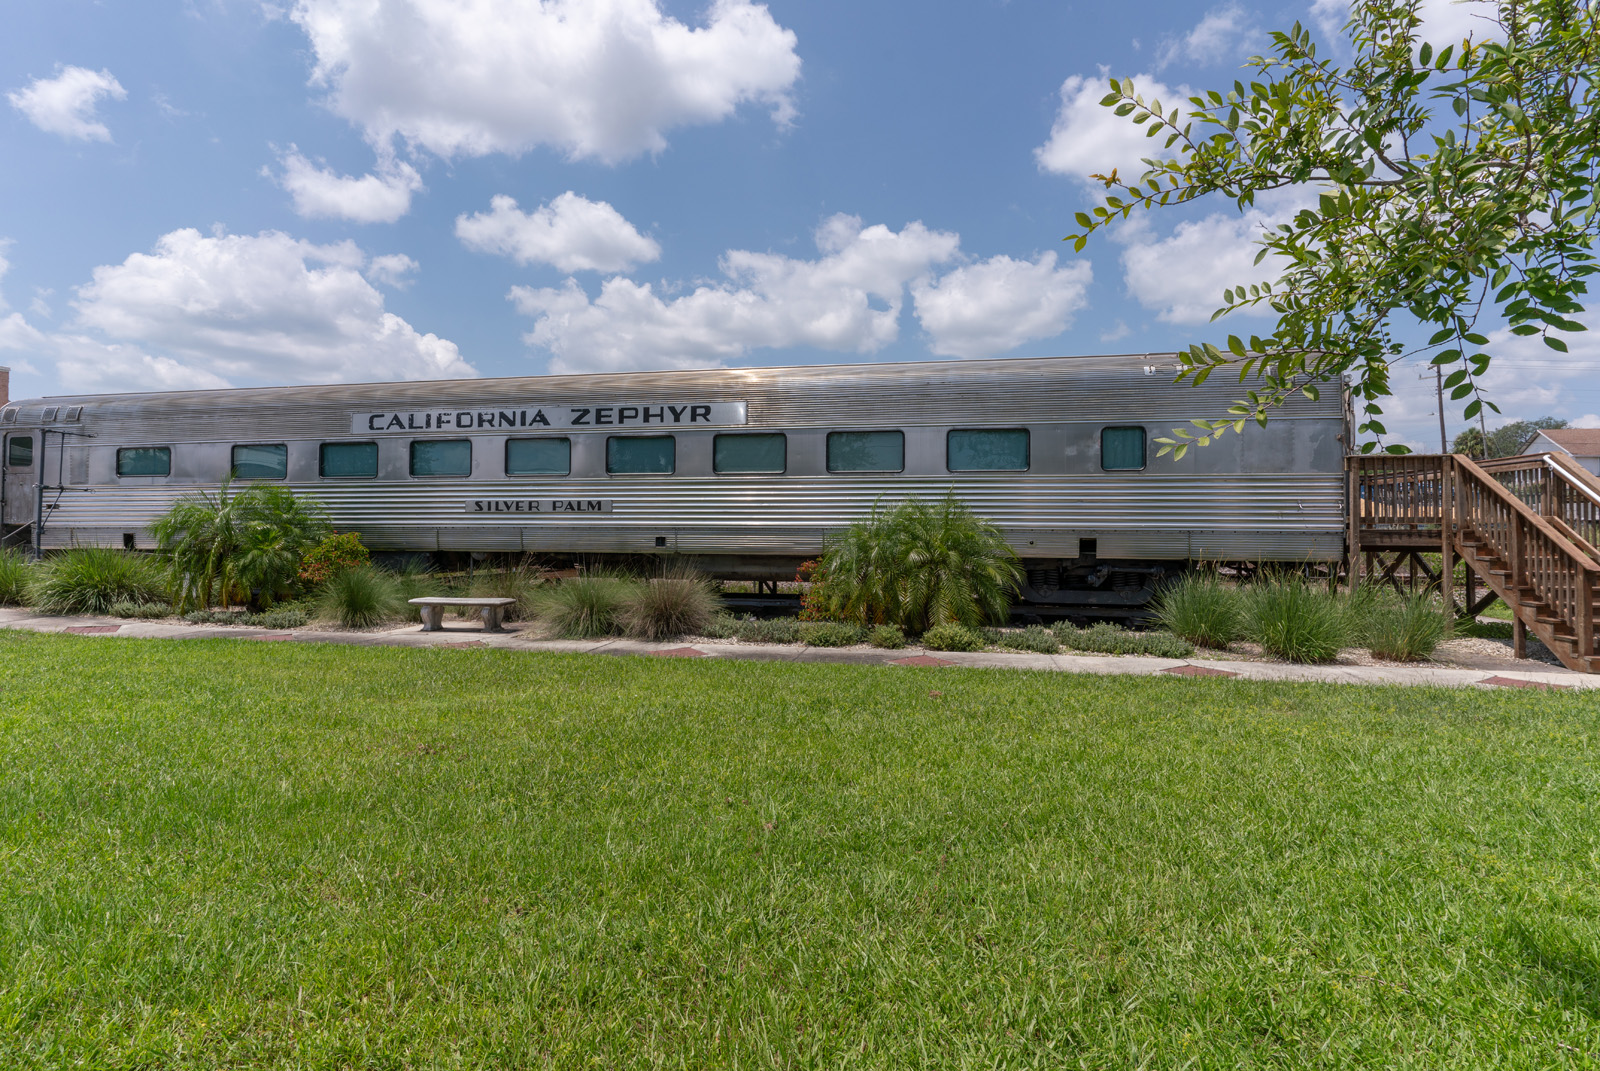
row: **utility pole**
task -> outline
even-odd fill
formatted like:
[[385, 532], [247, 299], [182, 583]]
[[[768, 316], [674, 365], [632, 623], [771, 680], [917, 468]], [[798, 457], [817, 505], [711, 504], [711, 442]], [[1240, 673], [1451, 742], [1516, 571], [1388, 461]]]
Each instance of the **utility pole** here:
[[1438, 410], [1440, 439], [1440, 454], [1450, 453], [1447, 441], [1443, 392], [1442, 383], [1442, 366], [1435, 365], [1436, 379], [1437, 405]]

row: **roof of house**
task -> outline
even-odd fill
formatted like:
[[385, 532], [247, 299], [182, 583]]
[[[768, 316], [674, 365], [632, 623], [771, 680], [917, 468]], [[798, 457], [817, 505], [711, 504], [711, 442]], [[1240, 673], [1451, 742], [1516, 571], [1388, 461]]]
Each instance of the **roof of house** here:
[[1600, 428], [1592, 429], [1564, 429], [1544, 430], [1541, 434], [1574, 456], [1589, 457], [1600, 456]]

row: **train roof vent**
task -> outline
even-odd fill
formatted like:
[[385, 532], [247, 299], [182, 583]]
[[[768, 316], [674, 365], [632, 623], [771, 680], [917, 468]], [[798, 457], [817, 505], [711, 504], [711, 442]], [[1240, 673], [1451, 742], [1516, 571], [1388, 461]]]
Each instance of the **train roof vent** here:
[[18, 411], [16, 407], [9, 407], [0, 412], [0, 423], [15, 423]]
[[64, 418], [66, 422], [78, 422], [81, 418], [83, 406], [72, 406], [67, 409]]
[[41, 420], [47, 423], [56, 420], [59, 412], [59, 407], [55, 406], [47, 407], [43, 410]]

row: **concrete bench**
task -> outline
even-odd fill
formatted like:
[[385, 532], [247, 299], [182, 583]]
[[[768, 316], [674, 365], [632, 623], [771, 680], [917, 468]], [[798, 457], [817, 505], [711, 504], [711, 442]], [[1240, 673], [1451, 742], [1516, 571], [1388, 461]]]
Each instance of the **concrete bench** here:
[[517, 599], [506, 597], [473, 598], [469, 597], [422, 597], [408, 600], [410, 604], [420, 608], [424, 632], [441, 631], [443, 614], [446, 607], [467, 607], [476, 609], [483, 623], [483, 631], [500, 633], [505, 610], [516, 603]]

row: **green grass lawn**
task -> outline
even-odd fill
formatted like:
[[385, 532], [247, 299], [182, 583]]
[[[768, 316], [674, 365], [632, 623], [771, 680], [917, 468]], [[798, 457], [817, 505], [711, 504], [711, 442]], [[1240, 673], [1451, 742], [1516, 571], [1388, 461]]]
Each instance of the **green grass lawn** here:
[[216, 641], [137, 641], [0, 633], [0, 1067], [320, 1067], [1544, 1067], [1600, 1064], [1600, 859], [1595, 697], [815, 665], [755, 664]]

